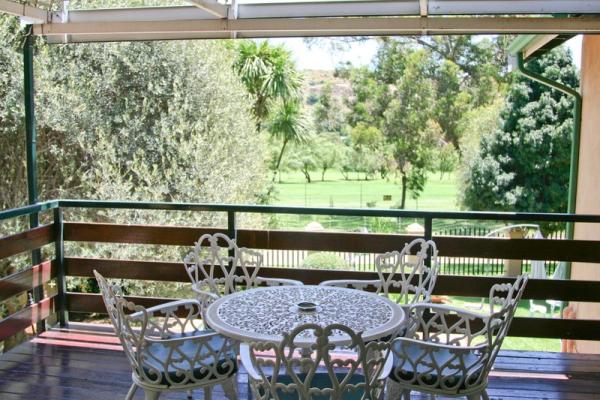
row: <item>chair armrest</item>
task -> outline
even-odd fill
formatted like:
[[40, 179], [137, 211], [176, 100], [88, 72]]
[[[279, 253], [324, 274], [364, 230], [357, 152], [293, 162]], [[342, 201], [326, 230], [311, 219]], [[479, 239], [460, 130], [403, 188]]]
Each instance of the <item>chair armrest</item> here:
[[[161, 304], [153, 307], [147, 308], [146, 311], [150, 316], [168, 316], [172, 314], [178, 310], [182, 307], [187, 308], [194, 308], [185, 306], [195, 306], [199, 308], [200, 304], [197, 300], [191, 299], [181, 299], [183, 300], [178, 300]], [[161, 315], [155, 315], [157, 314], [163, 314]]]
[[[201, 327], [201, 304], [196, 300], [179, 300], [166, 303], [146, 309], [145, 311], [139, 311], [128, 316], [133, 320], [143, 321], [145, 313], [148, 319], [146, 326], [146, 330], [145, 337], [158, 336], [163, 338], [175, 335], [179, 335], [191, 331], [198, 331]], [[187, 310], [185, 316], [180, 317], [177, 313]]]
[[192, 285], [192, 290], [196, 296], [196, 300], [200, 303], [202, 311], [203, 313], [207, 307], [220, 297], [217, 294], [207, 291], [200, 289], [194, 285]]
[[[145, 341], [149, 343], [156, 343], [167, 344], [171, 347], [177, 347], [178, 345], [188, 341], [193, 341], [208, 342], [214, 337], [221, 334], [211, 330], [198, 330], [187, 335], [183, 336], [169, 338], [145, 337]], [[227, 338], [224, 340], [233, 340]]]
[[303, 282], [298, 280], [279, 278], [269, 278], [257, 276], [256, 279], [256, 284], [259, 285], [264, 284], [267, 286], [304, 286]]
[[410, 311], [424, 309], [428, 309], [433, 311], [437, 314], [452, 314], [452, 313], [467, 317], [474, 319], [480, 319], [483, 321], [487, 321], [489, 318], [489, 314], [485, 314], [445, 304], [429, 303], [421, 303], [423, 302], [413, 304], [409, 306]]
[[490, 316], [451, 306], [445, 305], [426, 303], [417, 303], [409, 307], [409, 317], [412, 322], [411, 331], [408, 336], [415, 336], [417, 330], [422, 331], [422, 338], [426, 341], [434, 341], [440, 343], [446, 343], [450, 345], [455, 345], [466, 341], [466, 345], [472, 345], [474, 340], [487, 340], [487, 332]]
[[251, 378], [255, 380], [260, 380], [261, 376], [255, 367], [250, 355], [250, 348], [248, 344], [242, 343], [240, 346], [240, 356], [241, 362], [246, 371]]
[[348, 288], [352, 288], [362, 290], [370, 286], [372, 286], [377, 289], [378, 292], [381, 288], [382, 284], [380, 280], [376, 279], [377, 280], [329, 280], [321, 282], [318, 286], [328, 286]]

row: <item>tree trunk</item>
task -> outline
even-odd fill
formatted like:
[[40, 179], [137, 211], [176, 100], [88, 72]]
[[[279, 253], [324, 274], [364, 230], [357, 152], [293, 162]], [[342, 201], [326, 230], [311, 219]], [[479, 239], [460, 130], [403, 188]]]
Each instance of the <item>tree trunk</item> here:
[[279, 170], [280, 164], [282, 160], [283, 155], [287, 144], [288, 143], [288, 139], [284, 139], [277, 161], [273, 174], [272, 182], [274, 182], [276, 177]]
[[325, 168], [322, 169], [321, 179], [322, 183], [324, 180], [324, 176], [327, 169]]
[[407, 189], [407, 182], [408, 180], [406, 174], [402, 173], [402, 177], [401, 181], [402, 187], [402, 192], [401, 203], [400, 208], [403, 209], [405, 208], [406, 195]]
[[306, 179], [309, 184], [311, 183], [311, 179], [309, 171], [306, 169], [302, 169], [303, 174], [304, 174]]

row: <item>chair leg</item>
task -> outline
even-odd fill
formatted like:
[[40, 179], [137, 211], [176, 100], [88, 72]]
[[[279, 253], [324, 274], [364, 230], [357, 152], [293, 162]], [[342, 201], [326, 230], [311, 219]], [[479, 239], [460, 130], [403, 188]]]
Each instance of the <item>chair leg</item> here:
[[386, 385], [384, 400], [395, 400], [410, 399], [410, 390], [403, 389], [398, 383], [391, 379], [388, 379]]
[[235, 373], [233, 376], [224, 382], [222, 384], [225, 396], [228, 400], [237, 400], [237, 379]]
[[137, 390], [138, 386], [134, 383], [133, 383], [130, 388], [127, 394], [125, 399], [128, 400], [132, 400]]
[[160, 396], [161, 393], [156, 391], [152, 391], [145, 389], [144, 390], [144, 399], [147, 400], [158, 400]]
[[212, 386], [208, 386], [204, 388], [204, 400], [212, 400]]

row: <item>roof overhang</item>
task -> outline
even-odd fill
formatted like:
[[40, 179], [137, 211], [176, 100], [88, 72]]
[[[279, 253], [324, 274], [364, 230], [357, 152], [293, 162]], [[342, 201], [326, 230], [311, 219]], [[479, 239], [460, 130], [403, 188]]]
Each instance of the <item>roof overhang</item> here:
[[380, 0], [272, 2], [267, 1], [239, 3], [235, 0], [224, 3], [213, 0], [188, 0], [190, 6], [74, 10], [60, 9], [51, 12], [31, 5], [18, 4], [13, 0], [0, 0], [0, 10], [27, 18], [29, 23], [34, 23], [34, 34], [47, 37], [50, 43], [177, 39], [226, 38], [243, 37], [356, 36], [419, 35], [446, 34], [491, 34], [514, 33], [551, 35], [555, 34], [600, 33], [600, 0], [572, 1], [552, 0]]
[[523, 60], [527, 60], [529, 58], [542, 55], [565, 42], [575, 36], [574, 34], [558, 34], [531, 35], [519, 35], [509, 46], [508, 51], [511, 56], [515, 56], [520, 53], [522, 53]]

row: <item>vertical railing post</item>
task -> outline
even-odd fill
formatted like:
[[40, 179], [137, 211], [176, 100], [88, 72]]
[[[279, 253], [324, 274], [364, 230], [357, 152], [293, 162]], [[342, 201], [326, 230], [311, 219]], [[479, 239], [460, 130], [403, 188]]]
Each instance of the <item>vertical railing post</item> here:
[[235, 211], [227, 211], [227, 234], [231, 239], [236, 240], [237, 240], [237, 230], [236, 215]]
[[[432, 229], [433, 219], [432, 217], [425, 217], [424, 220], [424, 236], [425, 240], [431, 240], [433, 235]], [[425, 263], [428, 267], [431, 266], [431, 253], [430, 256], [426, 258]]]
[[55, 260], [57, 271], [58, 304], [57, 310], [59, 323], [61, 327], [68, 327], [68, 317], [66, 293], [66, 280], [64, 256], [64, 234], [63, 213], [61, 207], [54, 208], [54, 220], [55, 234], [54, 238], [55, 242]]
[[[37, 181], [36, 152], [36, 135], [35, 103], [34, 96], [35, 92], [34, 83], [34, 66], [33, 62], [34, 52], [34, 38], [31, 33], [32, 28], [29, 24], [28, 30], [23, 47], [24, 94], [25, 127], [26, 139], [26, 157], [27, 175], [28, 197], [29, 204], [34, 204], [38, 202]], [[39, 214], [36, 212], [30, 214], [30, 227], [37, 227], [39, 223]]]
[[[227, 234], [229, 238], [233, 240], [237, 244], [237, 234], [236, 219], [236, 215], [235, 211], [227, 211]], [[229, 249], [229, 257], [235, 257], [235, 253], [234, 249]], [[230, 263], [229, 267], [231, 272], [231, 269], [237, 267], [231, 263]], [[234, 284], [235, 286], [235, 281]]]
[[[33, 62], [34, 52], [34, 38], [32, 35], [32, 26], [28, 24], [25, 40], [23, 46], [23, 61], [25, 126], [26, 140], [26, 156], [28, 199], [29, 204], [36, 204], [38, 200], [37, 183], [36, 150], [36, 122], [35, 118], [34, 85], [34, 66]], [[42, 284], [32, 290], [33, 301], [36, 303], [42, 300], [44, 296], [44, 289]], [[39, 212], [34, 212], [29, 215], [29, 223], [31, 229], [39, 226]], [[32, 265], [37, 265], [41, 263], [41, 253], [40, 248], [32, 251], [31, 257]], [[45, 325], [42, 320], [36, 324], [36, 329], [38, 333], [44, 331]]]

